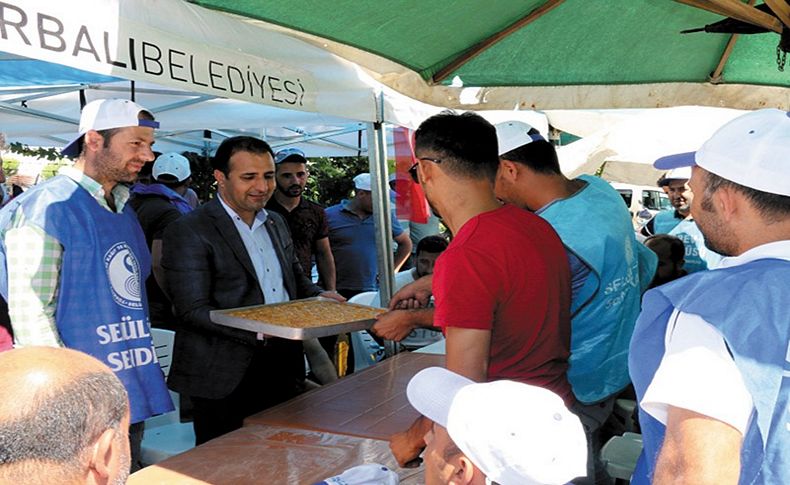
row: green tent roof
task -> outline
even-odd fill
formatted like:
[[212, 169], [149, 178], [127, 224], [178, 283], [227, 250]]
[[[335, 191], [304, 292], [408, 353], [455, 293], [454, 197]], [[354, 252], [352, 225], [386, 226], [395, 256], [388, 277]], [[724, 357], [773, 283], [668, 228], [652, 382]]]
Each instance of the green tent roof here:
[[[722, 20], [721, 16], [667, 0], [566, 0], [534, 21], [514, 32], [451, 72], [440, 81], [446, 84], [458, 75], [466, 86], [550, 86], [689, 82], [704, 83], [719, 63], [730, 35], [702, 33], [680, 35], [680, 31]], [[261, 20], [349, 45], [391, 60], [414, 71], [426, 81], [478, 43], [503, 30], [548, 1], [544, 0], [491, 0], [484, 2], [469, 0], [390, 0], [386, 2], [350, 0], [303, 0], [299, 2], [252, 0], [193, 0], [196, 4]], [[790, 86], [790, 72], [778, 72], [776, 61], [777, 33], [741, 35], [723, 71], [721, 82], [779, 86]]]

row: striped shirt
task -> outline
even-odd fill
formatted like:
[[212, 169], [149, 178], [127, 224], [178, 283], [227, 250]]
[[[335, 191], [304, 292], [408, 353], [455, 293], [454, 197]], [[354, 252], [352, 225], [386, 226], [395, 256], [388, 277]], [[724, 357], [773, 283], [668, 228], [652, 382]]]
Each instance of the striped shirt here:
[[[55, 315], [57, 304], [59, 278], [63, 254], [63, 248], [58, 240], [44, 232], [42, 228], [27, 221], [22, 211], [18, 209], [12, 219], [10, 229], [4, 234], [9, 280], [9, 313], [14, 333], [15, 346], [19, 347], [36, 345], [53, 346], [63, 346], [57, 329]], [[59, 173], [72, 179], [84, 189], [89, 192], [99, 205], [109, 211], [113, 211], [105, 199], [105, 191], [98, 182], [73, 167], [63, 167]], [[129, 188], [118, 183], [111, 191], [116, 213], [121, 213], [130, 196]]]

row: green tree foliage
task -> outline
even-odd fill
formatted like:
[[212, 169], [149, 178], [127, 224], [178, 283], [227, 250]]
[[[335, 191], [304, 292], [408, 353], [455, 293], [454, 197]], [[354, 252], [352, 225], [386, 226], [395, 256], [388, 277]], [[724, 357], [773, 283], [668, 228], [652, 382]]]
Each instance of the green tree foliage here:
[[305, 191], [305, 197], [327, 207], [337, 204], [343, 199], [348, 197], [353, 187], [353, 177], [360, 173], [369, 172], [369, 163], [367, 157], [318, 157], [309, 159], [308, 167], [310, 174]]

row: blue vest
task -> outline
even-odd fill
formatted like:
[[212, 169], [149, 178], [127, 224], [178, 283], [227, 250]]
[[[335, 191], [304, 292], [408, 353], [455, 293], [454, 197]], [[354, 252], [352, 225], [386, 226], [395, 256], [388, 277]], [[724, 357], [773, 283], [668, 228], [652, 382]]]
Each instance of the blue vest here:
[[653, 222], [653, 234], [667, 234], [679, 224], [682, 219], [677, 218], [675, 209], [669, 209], [658, 212], [654, 217]]
[[[788, 404], [790, 393], [790, 274], [790, 262], [774, 259], [763, 259], [734, 267], [696, 273], [654, 289], [645, 294], [643, 306], [631, 343], [630, 369], [637, 396], [641, 400], [651, 382], [665, 351], [664, 345], [667, 322], [674, 308], [684, 312], [699, 315], [721, 332], [754, 402], [754, 412], [742, 445], [740, 484], [785, 484], [790, 477], [790, 408]], [[643, 434], [644, 449], [631, 484], [647, 484], [652, 478], [657, 457], [664, 437], [665, 427], [640, 408], [640, 422]]]
[[657, 213], [653, 224], [654, 234], [669, 234], [678, 237], [684, 243], [685, 251], [685, 258], [684, 268], [688, 273], [692, 273], [716, 267], [721, 260], [721, 256], [707, 248], [704, 243], [704, 237], [694, 220], [676, 219], [674, 210], [668, 210]]
[[[17, 208], [23, 211], [25, 219], [62, 243], [63, 250], [56, 309], [56, 326], [65, 346], [92, 355], [109, 366], [123, 383], [129, 396], [132, 423], [140, 422], [151, 416], [174, 410], [155, 352], [151, 336], [144, 282], [150, 271], [151, 263], [146, 241], [132, 208], [127, 204], [121, 214], [113, 213], [100, 206], [89, 193], [67, 176], [58, 176], [28, 191], [0, 211], [0, 226], [5, 231]], [[7, 298], [8, 280], [5, 247], [0, 247], [0, 278], [3, 296]]]
[[629, 342], [640, 307], [641, 292], [650, 284], [658, 262], [655, 254], [636, 241], [630, 217], [621, 197], [608, 183], [597, 177], [580, 176], [588, 185], [570, 197], [553, 202], [540, 211], [539, 215], [549, 222], [557, 232], [564, 245], [592, 270], [571, 305], [572, 318], [571, 351], [567, 376], [577, 399], [584, 403], [598, 402], [621, 390], [629, 384], [627, 364]]

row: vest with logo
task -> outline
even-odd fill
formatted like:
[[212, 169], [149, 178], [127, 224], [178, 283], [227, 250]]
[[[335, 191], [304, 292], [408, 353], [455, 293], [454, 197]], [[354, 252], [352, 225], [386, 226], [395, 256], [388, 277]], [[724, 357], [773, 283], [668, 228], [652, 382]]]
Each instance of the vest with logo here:
[[657, 265], [656, 255], [636, 241], [628, 212], [619, 194], [605, 181], [597, 177], [584, 175], [578, 178], [588, 184], [575, 194], [565, 199], [554, 201], [538, 213], [549, 222], [557, 232], [566, 248], [577, 256], [592, 270], [572, 304], [571, 353], [567, 375], [577, 399], [584, 403], [598, 402], [621, 390], [629, 384], [627, 364], [629, 342], [640, 307], [641, 294], [651, 281]]
[[[144, 282], [150, 272], [151, 262], [145, 239], [132, 208], [127, 204], [121, 213], [113, 213], [100, 206], [89, 193], [68, 177], [61, 175], [31, 189], [4, 208], [0, 217], [0, 226], [5, 231], [17, 208], [22, 211], [25, 219], [59, 241], [63, 248], [56, 309], [56, 325], [64, 346], [90, 354], [108, 365], [123, 383], [129, 396], [132, 423], [172, 410], [173, 406], [155, 353], [151, 336]], [[8, 278], [4, 244], [0, 277], [2, 295], [7, 298]]]
[[[668, 321], [674, 309], [699, 316], [718, 329], [722, 335], [754, 403], [754, 410], [742, 444], [740, 484], [772, 484], [785, 483], [790, 475], [790, 406], [788, 400], [790, 392], [790, 293], [787, 286], [790, 281], [790, 262], [776, 259], [763, 259], [733, 267], [695, 273], [645, 293], [643, 308], [631, 342], [630, 369], [637, 396], [641, 400], [650, 384], [665, 352], [665, 336]], [[652, 480], [655, 464], [664, 438], [665, 426], [640, 408], [639, 412], [644, 446], [631, 484], [648, 484]]]
[[688, 273], [692, 273], [716, 267], [721, 259], [721, 256], [707, 248], [704, 243], [704, 237], [694, 221], [675, 217], [675, 209], [659, 212], [655, 217], [653, 225], [655, 234], [668, 234], [679, 238], [684, 243], [685, 251], [685, 258], [684, 268]]

